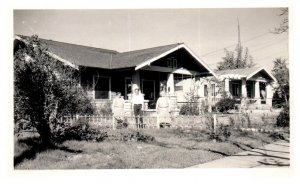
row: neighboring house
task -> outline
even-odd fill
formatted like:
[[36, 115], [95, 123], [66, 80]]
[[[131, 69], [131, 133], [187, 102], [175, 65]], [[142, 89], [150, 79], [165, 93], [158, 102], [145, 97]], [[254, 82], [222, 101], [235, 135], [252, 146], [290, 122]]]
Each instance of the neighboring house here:
[[232, 97], [237, 99], [241, 99], [246, 96], [251, 106], [257, 108], [261, 107], [265, 107], [269, 108], [272, 107], [272, 100], [274, 91], [273, 90], [273, 86], [276, 82], [276, 78], [272, 74], [262, 67], [253, 67], [251, 68], [239, 69], [215, 71], [218, 76], [219, 80], [224, 82], [224, 90]]

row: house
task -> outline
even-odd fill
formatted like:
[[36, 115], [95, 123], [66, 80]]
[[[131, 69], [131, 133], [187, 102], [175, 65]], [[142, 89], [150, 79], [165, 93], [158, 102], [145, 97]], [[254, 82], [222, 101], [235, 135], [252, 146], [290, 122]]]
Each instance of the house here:
[[269, 72], [263, 67], [254, 67], [250, 68], [240, 69], [226, 70], [218, 71], [214, 72], [218, 75], [218, 79], [223, 82], [224, 86], [224, 90], [232, 97], [239, 100], [243, 98], [247, 98], [252, 108], [262, 108], [260, 107], [271, 108], [272, 106], [272, 100], [274, 92], [273, 87], [276, 82], [276, 78]]
[[182, 99], [184, 87], [180, 85], [180, 82], [189, 78], [198, 78], [210, 76], [216, 77], [215, 73], [203, 61], [199, 59], [191, 49], [183, 43], [179, 43], [121, 53], [116, 51], [66, 43], [56, 41], [41, 39], [41, 41], [48, 49], [49, 54], [55, 58], [66, 63], [78, 69], [80, 73], [80, 85], [87, 90], [89, 96], [97, 106], [112, 100], [117, 92], [121, 92], [126, 101], [130, 99], [133, 84], [136, 84], [144, 95], [146, 106], [150, 109], [155, 108], [155, 103], [159, 96], [160, 91], [165, 91], [168, 95], [173, 103], [174, 109], [178, 98]]

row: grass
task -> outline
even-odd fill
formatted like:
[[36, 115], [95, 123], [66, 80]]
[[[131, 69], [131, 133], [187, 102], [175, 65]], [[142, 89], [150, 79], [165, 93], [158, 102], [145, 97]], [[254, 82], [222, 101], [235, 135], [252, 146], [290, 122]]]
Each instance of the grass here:
[[[43, 150], [38, 148], [38, 140], [36, 137], [32, 138], [16, 138], [15, 143], [15, 159], [20, 158], [15, 165], [15, 169], [118, 169], [149, 168], [183, 168], [210, 161], [238, 153], [239, 152], [255, 148], [274, 141], [267, 133], [253, 132], [247, 133], [239, 131], [234, 131], [227, 141], [223, 142], [214, 142], [209, 139], [209, 135], [205, 131], [196, 129], [164, 129], [156, 130], [146, 129], [139, 131], [143, 134], [150, 135], [155, 137], [155, 141], [144, 143], [146, 142], [129, 141], [125, 142], [117, 140], [109, 140], [101, 142], [75, 141], [66, 141], [56, 148]], [[34, 150], [28, 153], [27, 157], [21, 157], [27, 150]], [[121, 132], [124, 130], [117, 130]]]

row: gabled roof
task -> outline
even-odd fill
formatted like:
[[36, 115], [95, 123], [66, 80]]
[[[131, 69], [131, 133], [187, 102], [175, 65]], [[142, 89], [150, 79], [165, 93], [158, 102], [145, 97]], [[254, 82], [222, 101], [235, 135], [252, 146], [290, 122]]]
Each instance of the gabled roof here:
[[43, 46], [47, 47], [49, 52], [78, 66], [98, 67], [101, 68], [109, 68], [110, 66], [110, 62], [112, 55], [114, 55], [118, 53], [118, 52], [111, 50], [91, 47], [79, 45], [54, 41], [50, 40], [40, 39], [43, 45]]
[[215, 71], [215, 72], [219, 77], [221, 79], [227, 78], [236, 79], [246, 78], [246, 80], [250, 79], [252, 77], [257, 74], [261, 72], [264, 72], [269, 78], [275, 82], [276, 80], [276, 78], [269, 72], [264, 68], [262, 67], [253, 67], [251, 68], [237, 69], [225, 70]]
[[[63, 60], [67, 63], [68, 62], [73, 64], [76, 66], [94, 67], [98, 68], [109, 69], [134, 68], [137, 70], [148, 64], [148, 65], [154, 61], [160, 58], [181, 48], [186, 49], [189, 54], [213, 75], [216, 76], [214, 72], [188, 48], [185, 44], [181, 43], [172, 44], [168, 45], [149, 48], [127, 52], [120, 53], [116, 51], [112, 50], [91, 47], [73, 44], [44, 39], [40, 39], [43, 46], [48, 48], [49, 53], [54, 57], [59, 60]], [[27, 36], [20, 36], [25, 38]]]
[[122, 68], [135, 67], [144, 62], [148, 60], [156, 57], [164, 53], [177, 47], [179, 44], [175, 43], [177, 44], [173, 44], [162, 46], [150, 48], [138, 50], [127, 52], [119, 53], [113, 56], [112, 61], [112, 68]]

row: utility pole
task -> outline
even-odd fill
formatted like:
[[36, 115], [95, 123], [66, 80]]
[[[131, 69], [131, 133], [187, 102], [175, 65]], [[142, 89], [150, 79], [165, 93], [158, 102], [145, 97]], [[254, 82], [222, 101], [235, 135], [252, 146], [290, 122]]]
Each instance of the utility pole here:
[[238, 30], [238, 39], [237, 54], [237, 63], [238, 61], [237, 65], [241, 64], [241, 60], [242, 54], [241, 56], [242, 53], [241, 46], [240, 31], [239, 19], [237, 16]]

